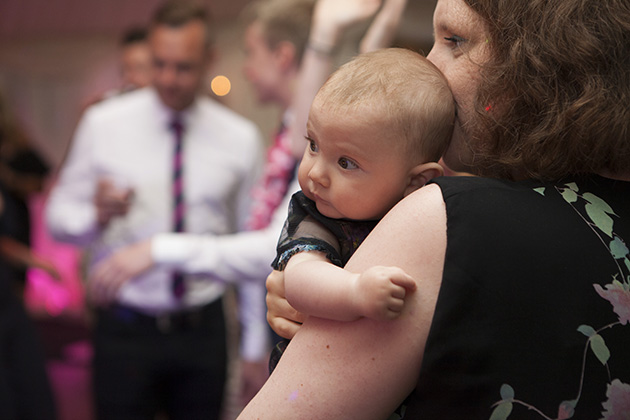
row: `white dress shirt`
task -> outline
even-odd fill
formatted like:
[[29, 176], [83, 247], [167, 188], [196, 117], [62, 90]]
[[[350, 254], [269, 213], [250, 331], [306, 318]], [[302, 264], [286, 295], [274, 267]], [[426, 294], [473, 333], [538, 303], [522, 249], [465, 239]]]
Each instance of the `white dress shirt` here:
[[[70, 152], [50, 196], [46, 211], [47, 222], [52, 235], [58, 240], [91, 247], [90, 267], [122, 246], [134, 243], [172, 230], [172, 164], [174, 133], [168, 128], [173, 112], [162, 104], [153, 88], [146, 88], [104, 101], [88, 109], [79, 123]], [[206, 97], [199, 97], [193, 105], [183, 112], [184, 134], [184, 190], [186, 205], [186, 231], [195, 234], [227, 235], [241, 230], [248, 213], [250, 190], [260, 170], [262, 141], [253, 123]], [[225, 284], [217, 277], [199, 271], [185, 277], [186, 293], [181, 303], [174, 298], [171, 291], [171, 268], [159, 264], [125, 284], [119, 292], [118, 302], [149, 314], [202, 305], [214, 300], [224, 293]], [[132, 188], [134, 192], [132, 206], [125, 216], [112, 219], [105, 229], [99, 230], [93, 201], [97, 180], [102, 177], [109, 177], [118, 185]]]
[[156, 263], [188, 273], [204, 273], [220, 281], [228, 283], [235, 283], [259, 281], [271, 272], [271, 263], [275, 257], [277, 244], [283, 226], [288, 214], [288, 209], [291, 196], [300, 189], [299, 184], [296, 178], [290, 185], [282, 202], [274, 212], [271, 222], [266, 228], [253, 231], [242, 231], [238, 233], [218, 236], [210, 235], [164, 233], [155, 236], [152, 242], [152, 257]]
[[[247, 284], [264, 280], [271, 271], [271, 263], [275, 257], [277, 243], [288, 214], [288, 210], [291, 196], [301, 189], [296, 175], [294, 178], [287, 187], [287, 191], [282, 201], [274, 211], [269, 225], [263, 229], [251, 231], [240, 231], [234, 234], [220, 236], [208, 235], [182, 234], [163, 233], [155, 236], [152, 242], [152, 256], [154, 262], [189, 273], [205, 273], [222, 282]], [[288, 109], [284, 113], [282, 121], [285, 128], [290, 125], [294, 117], [292, 110]]]
[[[241, 356], [246, 360], [260, 360], [259, 344], [268, 338], [268, 327], [266, 316], [265, 293], [266, 295], [265, 279], [272, 270], [271, 263], [275, 257], [277, 243], [287, 216], [291, 196], [301, 188], [296, 177], [289, 185], [282, 201], [274, 211], [269, 225], [263, 229], [219, 236], [209, 235], [181, 234], [164, 233], [155, 236], [152, 242], [152, 257], [154, 262], [187, 273], [205, 273], [220, 281], [239, 283], [240, 314], [243, 331], [241, 345]], [[288, 127], [293, 117], [291, 110], [287, 110], [283, 117], [283, 125]]]
[[267, 339], [268, 327], [265, 316], [266, 312], [265, 299], [265, 279], [272, 269], [271, 264], [276, 254], [276, 246], [286, 219], [291, 196], [301, 188], [296, 178], [290, 185], [282, 202], [274, 212], [271, 222], [266, 228], [254, 231], [245, 231], [221, 236], [207, 235], [164, 233], [155, 236], [152, 242], [152, 258], [158, 264], [188, 273], [204, 273], [222, 282], [240, 283], [240, 314], [243, 331], [243, 339], [241, 343], [241, 355], [246, 360], [259, 360], [261, 356], [259, 352], [259, 343]]

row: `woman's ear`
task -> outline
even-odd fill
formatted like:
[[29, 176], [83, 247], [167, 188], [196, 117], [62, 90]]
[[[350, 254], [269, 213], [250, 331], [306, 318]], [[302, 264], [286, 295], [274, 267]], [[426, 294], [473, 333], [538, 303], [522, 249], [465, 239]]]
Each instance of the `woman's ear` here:
[[432, 179], [444, 175], [444, 168], [436, 162], [426, 162], [428, 163], [421, 164], [414, 167], [410, 170], [408, 178], [408, 183], [403, 194], [406, 196], [422, 187]]

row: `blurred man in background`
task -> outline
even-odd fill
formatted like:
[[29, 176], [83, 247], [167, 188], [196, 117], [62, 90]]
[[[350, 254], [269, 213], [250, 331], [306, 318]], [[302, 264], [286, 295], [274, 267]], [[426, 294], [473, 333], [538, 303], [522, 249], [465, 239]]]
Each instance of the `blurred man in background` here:
[[[239, 284], [239, 303], [242, 329], [241, 350], [242, 363], [241, 402], [246, 403], [257, 391], [267, 378], [268, 348], [259, 344], [268, 341], [270, 332], [266, 321], [265, 280], [271, 269], [270, 264], [275, 254], [275, 247], [286, 216], [290, 196], [299, 188], [294, 173], [298, 160], [292, 153], [291, 141], [286, 130], [292, 119], [291, 104], [303, 54], [307, 43], [315, 0], [260, 0], [250, 4], [242, 16], [245, 28], [244, 41], [245, 58], [244, 71], [259, 102], [266, 105], [277, 105], [282, 109], [283, 118], [269, 148], [262, 176], [251, 191], [251, 208], [246, 221], [246, 231], [222, 236], [163, 233], [130, 246], [102, 262], [95, 272], [94, 277], [106, 276], [111, 272], [119, 273], [119, 281], [121, 285], [153, 267], [167, 264], [184, 272], [205, 274], [221, 280]], [[178, 249], [178, 253], [165, 253], [162, 249]]]
[[[219, 419], [226, 377], [226, 335], [222, 301], [225, 285], [208, 275], [183, 273], [170, 263], [159, 264], [139, 274], [124, 278], [114, 265], [95, 276], [96, 264], [113, 256], [132, 264], [138, 261], [127, 246], [165, 232], [224, 235], [244, 229], [250, 203], [249, 192], [258, 174], [261, 140], [253, 124], [200, 93], [211, 59], [212, 32], [207, 12], [195, 3], [172, 1], [164, 4], [156, 11], [149, 29], [149, 41], [152, 57], [153, 86], [120, 95], [94, 105], [86, 111], [76, 131], [71, 150], [51, 193], [47, 209], [48, 225], [55, 239], [91, 247], [87, 300], [98, 308], [95, 320], [93, 374], [98, 419], [152, 419], [158, 411], [165, 411], [170, 419]], [[157, 252], [166, 260], [176, 258], [183, 250], [163, 243]]]
[[121, 77], [121, 92], [124, 92], [147, 86], [151, 83], [151, 69], [152, 59], [147, 37], [147, 30], [141, 27], [133, 27], [125, 32], [120, 42], [120, 50], [119, 50]]

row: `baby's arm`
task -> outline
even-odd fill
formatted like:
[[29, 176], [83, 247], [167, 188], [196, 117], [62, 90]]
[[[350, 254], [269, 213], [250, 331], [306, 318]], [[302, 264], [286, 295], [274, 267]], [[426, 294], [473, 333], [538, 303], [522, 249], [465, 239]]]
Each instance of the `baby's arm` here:
[[315, 251], [313, 252], [301, 252], [291, 257], [286, 266], [284, 275], [286, 298], [293, 307], [304, 314], [339, 321], [353, 321], [363, 316], [377, 320], [390, 320], [399, 316], [403, 308], [405, 296], [416, 289], [416, 282], [400, 268], [394, 267], [374, 266], [359, 274], [349, 272], [329, 262], [324, 253]]

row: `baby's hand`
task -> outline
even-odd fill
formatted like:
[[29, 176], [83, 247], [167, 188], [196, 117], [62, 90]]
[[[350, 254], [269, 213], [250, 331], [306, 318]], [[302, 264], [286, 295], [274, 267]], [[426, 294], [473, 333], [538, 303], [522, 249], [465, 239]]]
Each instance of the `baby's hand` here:
[[412, 277], [407, 274], [401, 269], [397, 267], [374, 266], [366, 270], [355, 278], [354, 285], [355, 290], [353, 296], [354, 303], [361, 315], [376, 320], [391, 320], [396, 318], [400, 315], [404, 305], [404, 299], [408, 292], [413, 292], [416, 288], [416, 284]]

